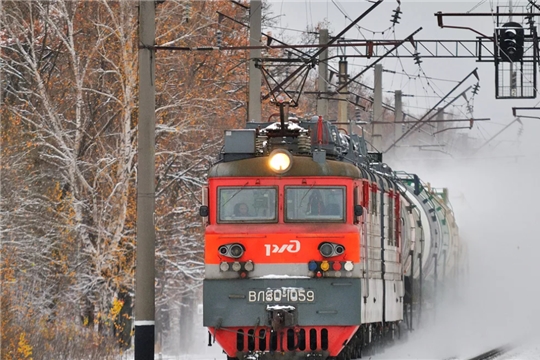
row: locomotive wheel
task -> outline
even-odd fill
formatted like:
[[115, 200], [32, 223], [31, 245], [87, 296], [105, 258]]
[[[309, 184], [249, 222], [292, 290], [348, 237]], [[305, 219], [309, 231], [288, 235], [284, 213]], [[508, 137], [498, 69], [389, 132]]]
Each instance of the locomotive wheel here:
[[359, 344], [357, 344], [357, 346], [353, 349], [352, 358], [354, 359], [358, 359], [362, 358], [362, 356], [361, 349]]
[[349, 353], [346, 349], [345, 351], [343, 351], [337, 356], [336, 360], [351, 360], [350, 354]]

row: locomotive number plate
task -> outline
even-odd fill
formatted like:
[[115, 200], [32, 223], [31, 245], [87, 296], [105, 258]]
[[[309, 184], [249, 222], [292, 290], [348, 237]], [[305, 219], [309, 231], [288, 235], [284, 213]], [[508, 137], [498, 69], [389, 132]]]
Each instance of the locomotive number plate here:
[[258, 290], [250, 290], [248, 293], [248, 302], [266, 303], [270, 302], [275, 303], [310, 303], [315, 301], [315, 292], [312, 290], [301, 288], [297, 288], [283, 287], [285, 288]]

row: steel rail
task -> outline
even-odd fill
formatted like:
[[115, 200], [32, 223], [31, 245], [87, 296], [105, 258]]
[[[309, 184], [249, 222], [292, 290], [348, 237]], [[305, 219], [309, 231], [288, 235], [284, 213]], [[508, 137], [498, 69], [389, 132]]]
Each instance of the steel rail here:
[[467, 359], [468, 360], [487, 360], [494, 359], [502, 355], [507, 352], [512, 348], [507, 346], [502, 346], [485, 352], [474, 357]]

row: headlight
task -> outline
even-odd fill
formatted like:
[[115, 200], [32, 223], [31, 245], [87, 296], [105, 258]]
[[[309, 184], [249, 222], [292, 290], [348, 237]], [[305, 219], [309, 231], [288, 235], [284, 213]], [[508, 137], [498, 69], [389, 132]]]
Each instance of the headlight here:
[[281, 174], [287, 172], [291, 168], [292, 164], [292, 156], [287, 150], [281, 149], [276, 149], [270, 154], [269, 159], [269, 165], [272, 170], [276, 172]]
[[230, 253], [232, 257], [237, 258], [241, 257], [244, 251], [243, 247], [239, 244], [234, 244], [230, 246]]
[[244, 254], [245, 250], [245, 249], [242, 244], [235, 243], [231, 243], [233, 244], [229, 244], [221, 245], [218, 249], [218, 251], [220, 255], [229, 257], [234, 258], [239, 258]]
[[345, 250], [344, 246], [339, 244], [328, 242], [324, 242], [320, 244], [318, 249], [323, 257], [332, 257], [336, 256], [341, 255], [345, 252]]
[[319, 250], [322, 256], [327, 257], [331, 257], [333, 252], [334, 252], [334, 247], [329, 243], [324, 243], [320, 245]]

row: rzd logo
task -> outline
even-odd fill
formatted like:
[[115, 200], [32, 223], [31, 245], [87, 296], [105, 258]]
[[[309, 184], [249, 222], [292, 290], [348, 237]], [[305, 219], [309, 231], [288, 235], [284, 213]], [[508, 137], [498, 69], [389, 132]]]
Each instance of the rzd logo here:
[[300, 241], [296, 240], [290, 240], [290, 244], [284, 244], [280, 246], [276, 244], [266, 244], [264, 245], [266, 249], [266, 256], [270, 256], [271, 254], [278, 253], [280, 254], [286, 252], [292, 253], [296, 253], [299, 252], [300, 248]]

